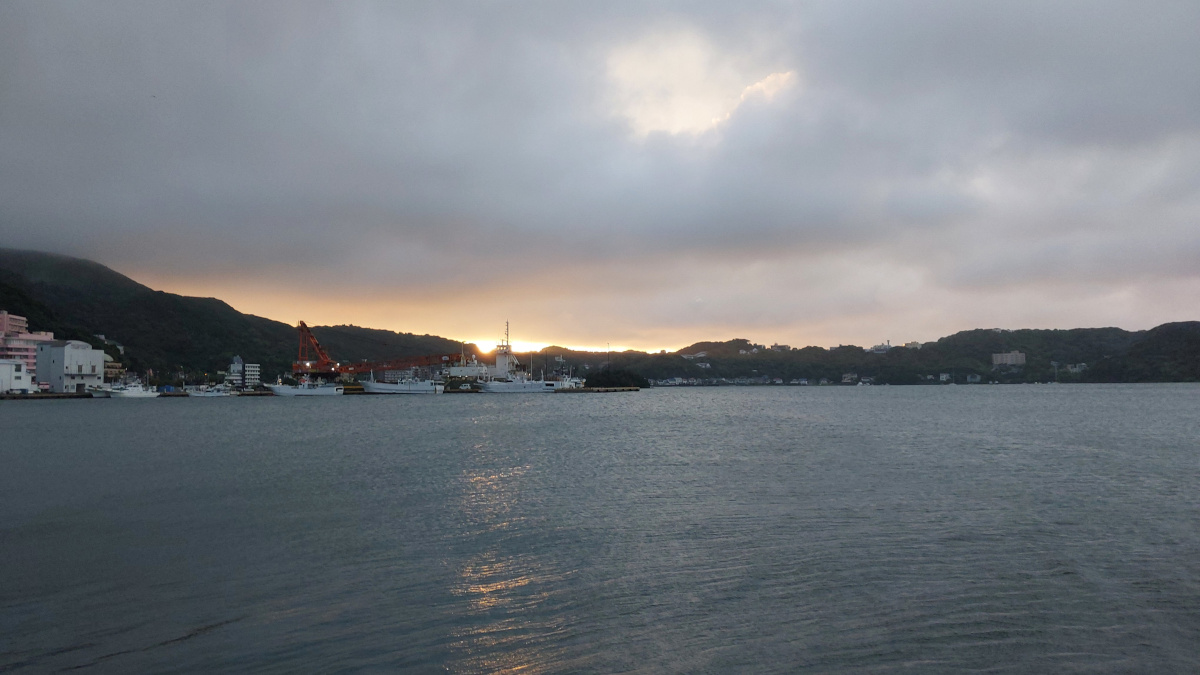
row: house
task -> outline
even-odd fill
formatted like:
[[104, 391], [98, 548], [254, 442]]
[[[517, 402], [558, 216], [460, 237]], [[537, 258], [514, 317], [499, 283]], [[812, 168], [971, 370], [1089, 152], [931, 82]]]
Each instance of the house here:
[[37, 387], [24, 361], [20, 359], [0, 359], [0, 394], [13, 392], [18, 393], [30, 393], [36, 391]]
[[948, 373], [940, 373], [937, 379], [941, 382], [952, 382], [952, 376]]
[[101, 350], [93, 349], [89, 343], [73, 340], [44, 342], [38, 344], [36, 356], [37, 362], [36, 377], [39, 382], [48, 383], [50, 391], [61, 393], [83, 393], [89, 388], [98, 388], [103, 384], [104, 364], [104, 354]]
[[706, 362], [697, 362], [695, 365], [700, 368], [705, 369], [709, 369], [711, 368], [711, 364]]
[[982, 379], [980, 375], [976, 374], [968, 374], [966, 377], [966, 382], [969, 384], [980, 383]]
[[841, 384], [853, 384], [857, 381], [858, 377], [856, 373], [846, 373], [842, 375]]
[[916, 341], [912, 341], [904, 344], [903, 343], [903, 347], [910, 349], [914, 349], [918, 350], [922, 348], [922, 343]]

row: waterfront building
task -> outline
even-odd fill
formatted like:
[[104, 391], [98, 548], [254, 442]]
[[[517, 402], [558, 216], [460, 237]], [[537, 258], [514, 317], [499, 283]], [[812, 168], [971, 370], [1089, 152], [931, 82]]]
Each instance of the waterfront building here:
[[73, 340], [41, 342], [37, 346], [37, 381], [48, 384], [51, 391], [59, 393], [83, 393], [90, 387], [98, 388], [103, 384], [104, 363], [102, 350], [93, 349], [89, 343]]
[[1014, 350], [1008, 353], [992, 354], [992, 366], [999, 366], [1004, 365], [1007, 366], [1022, 366], [1026, 364], [1026, 355], [1018, 351]]
[[17, 359], [23, 361], [26, 370], [36, 378], [36, 353], [38, 344], [54, 340], [52, 332], [30, 332], [26, 317], [11, 314], [4, 310], [0, 310], [0, 359]]
[[36, 384], [33, 380], [30, 372], [26, 366], [24, 361], [20, 359], [0, 359], [0, 394], [7, 393], [30, 393], [36, 390]]
[[253, 389], [261, 383], [261, 371], [260, 364], [248, 364], [239, 356], [235, 356], [228, 369], [225, 376], [225, 384], [240, 389]]

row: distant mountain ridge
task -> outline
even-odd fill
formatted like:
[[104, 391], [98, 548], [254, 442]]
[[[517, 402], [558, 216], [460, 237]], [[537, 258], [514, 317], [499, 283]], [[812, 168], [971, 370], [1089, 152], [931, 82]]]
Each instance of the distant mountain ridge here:
[[[1200, 322], [1177, 322], [1142, 331], [1102, 328], [1059, 330], [1019, 330], [979, 329], [964, 331], [922, 345], [920, 349], [896, 348], [876, 355], [855, 346], [751, 351], [757, 346], [745, 339], [698, 342], [672, 354], [580, 352], [558, 347], [545, 348], [533, 365], [548, 372], [555, 366], [550, 357], [559, 355], [578, 372], [599, 369], [604, 362], [647, 378], [743, 379], [757, 381], [806, 379], [840, 381], [845, 374], [871, 378], [877, 383], [918, 384], [945, 373], [955, 382], [976, 376], [982, 381], [1019, 382], [1053, 381], [1126, 382], [1167, 382], [1200, 381]], [[215, 372], [224, 369], [235, 354], [260, 365], [265, 378], [289, 372], [298, 347], [295, 328], [280, 322], [239, 312], [219, 299], [190, 297], [153, 290], [94, 261], [40, 252], [0, 248], [0, 308], [29, 317], [32, 330], [53, 330], [57, 337], [87, 340], [100, 347], [93, 334], [101, 334], [126, 346], [125, 362], [137, 371], [149, 367], [159, 371]], [[479, 353], [474, 347], [446, 338], [343, 325], [312, 327], [312, 331], [335, 359], [346, 361], [376, 360], [439, 353]], [[1026, 354], [1027, 364], [1021, 368], [992, 368], [991, 355], [1015, 350]], [[704, 358], [680, 358], [705, 351]]]

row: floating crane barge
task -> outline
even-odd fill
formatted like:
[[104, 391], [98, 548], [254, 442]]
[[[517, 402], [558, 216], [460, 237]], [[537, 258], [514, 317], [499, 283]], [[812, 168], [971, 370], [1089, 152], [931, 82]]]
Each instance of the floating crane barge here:
[[334, 361], [320, 344], [304, 321], [300, 321], [297, 328], [299, 339], [298, 358], [293, 364], [293, 373], [298, 377], [334, 379], [344, 374], [354, 375], [374, 371], [403, 370], [418, 367], [442, 366], [460, 358], [460, 354], [439, 354], [400, 358], [383, 361], [369, 362], [365, 361], [344, 363]]

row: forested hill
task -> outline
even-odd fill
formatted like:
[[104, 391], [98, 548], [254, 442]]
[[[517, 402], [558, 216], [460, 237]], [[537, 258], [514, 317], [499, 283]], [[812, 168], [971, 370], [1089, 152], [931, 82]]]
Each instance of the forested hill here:
[[[32, 330], [54, 330], [56, 337], [86, 340], [99, 347], [102, 343], [93, 336], [98, 333], [126, 347], [125, 363], [136, 370], [211, 372], [225, 369], [234, 355], [261, 364], [264, 378], [289, 371], [297, 349], [296, 328], [280, 322], [239, 312], [219, 299], [184, 296], [153, 290], [96, 262], [71, 257], [32, 251], [0, 249], [0, 308], [28, 318]], [[443, 338], [358, 328], [353, 326], [315, 327], [311, 330], [335, 359], [356, 360], [460, 351], [460, 343]]]
[[[807, 380], [814, 384], [824, 379], [837, 384], [848, 374], [852, 383], [868, 378], [875, 383], [914, 384], [984, 382], [1200, 382], [1200, 322], [1168, 323], [1148, 331], [1127, 331], [1117, 328], [1054, 330], [1019, 330], [979, 329], [960, 332], [914, 348], [894, 347], [883, 353], [873, 353], [857, 346], [788, 348], [771, 349], [740, 338], [721, 342], [698, 342], [674, 353], [648, 354], [630, 352], [608, 355], [561, 352], [570, 365], [584, 372], [600, 368], [603, 362], [611, 360], [611, 367], [625, 369], [651, 379], [684, 378], [700, 381], [746, 381], [750, 382]], [[1019, 367], [992, 367], [992, 354], [1018, 351], [1025, 355], [1026, 363]]]

